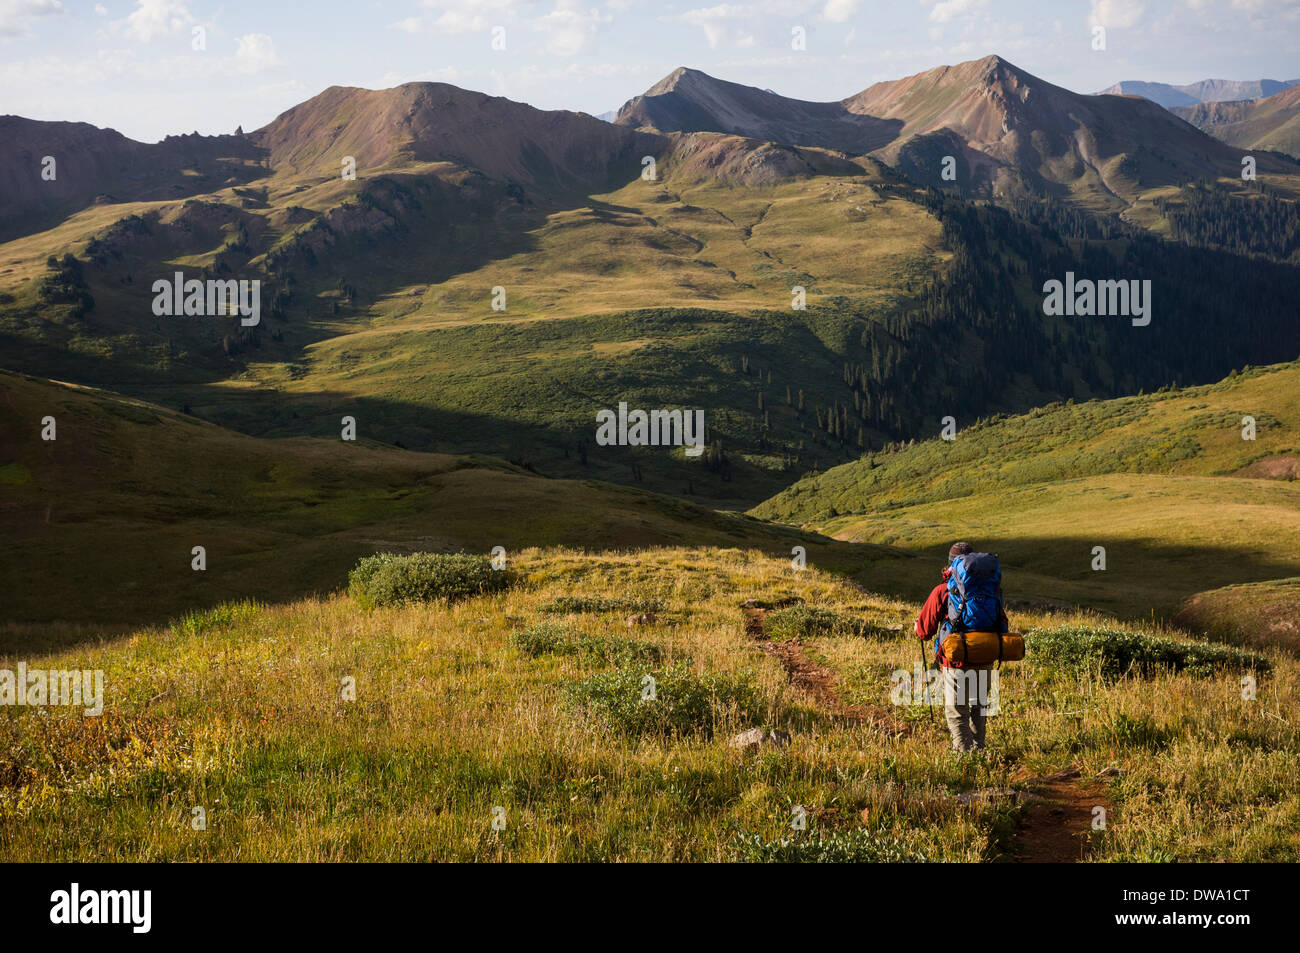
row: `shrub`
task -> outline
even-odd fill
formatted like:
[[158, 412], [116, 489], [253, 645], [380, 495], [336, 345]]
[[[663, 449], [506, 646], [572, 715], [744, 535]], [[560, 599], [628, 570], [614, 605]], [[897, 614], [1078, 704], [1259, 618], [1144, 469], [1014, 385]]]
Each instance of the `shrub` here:
[[812, 832], [770, 840], [757, 832], [743, 832], [734, 836], [729, 846], [734, 859], [744, 862], [779, 863], [799, 862], [834, 863], [869, 863], [926, 862], [928, 858], [918, 847], [905, 843], [889, 832], [859, 827], [841, 832]]
[[768, 613], [763, 622], [764, 632], [770, 639], [781, 641], [831, 635], [838, 636], [864, 636], [878, 633], [884, 630], [867, 621], [849, 616], [821, 606], [795, 605]]
[[1079, 625], [1066, 625], [1031, 630], [1026, 634], [1027, 658], [1073, 673], [1096, 669], [1107, 675], [1151, 675], [1163, 670], [1184, 671], [1196, 675], [1208, 675], [1222, 668], [1249, 668], [1264, 672], [1271, 670], [1270, 662], [1260, 655], [1230, 646], [1204, 642], [1178, 640], [1118, 629]]
[[602, 613], [613, 612], [658, 612], [663, 610], [663, 602], [655, 598], [626, 598], [563, 596], [552, 600], [541, 607], [540, 611], [547, 614]]
[[[764, 709], [763, 700], [755, 687], [747, 680], [733, 676], [693, 672], [682, 665], [654, 670], [631, 664], [569, 684], [567, 691], [570, 703], [593, 714], [610, 729], [625, 735], [636, 736], [651, 734], [666, 736], [688, 734], [710, 735], [728, 716], [739, 716], [751, 721], [757, 719]], [[647, 675], [654, 679], [654, 700], [643, 700]]]
[[1104, 731], [1109, 740], [1118, 745], [1156, 749], [1162, 747], [1170, 742], [1172, 735], [1170, 731], [1157, 725], [1148, 717], [1135, 718], [1119, 712], [1105, 727]]
[[505, 588], [512, 581], [507, 570], [492, 570], [491, 561], [487, 557], [464, 553], [449, 554], [419, 553], [408, 555], [381, 553], [361, 559], [349, 575], [349, 594], [365, 608], [431, 601], [443, 598], [453, 600]]
[[534, 657], [545, 655], [583, 655], [613, 662], [627, 662], [642, 661], [657, 663], [661, 656], [660, 647], [652, 643], [630, 639], [616, 635], [601, 637], [588, 635], [562, 624], [546, 622], [527, 629], [512, 632], [512, 641], [523, 652]]
[[266, 606], [252, 600], [236, 600], [222, 603], [209, 609], [192, 611], [170, 623], [173, 633], [179, 636], [194, 635], [216, 629], [228, 628], [239, 622], [249, 620], [261, 612]]

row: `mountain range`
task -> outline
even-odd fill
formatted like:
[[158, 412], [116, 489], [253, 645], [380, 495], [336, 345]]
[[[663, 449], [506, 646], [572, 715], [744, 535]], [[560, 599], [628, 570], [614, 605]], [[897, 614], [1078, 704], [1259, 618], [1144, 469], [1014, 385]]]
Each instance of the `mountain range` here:
[[1208, 79], [1185, 85], [1174, 85], [1156, 82], [1136, 81], [1122, 81], [1101, 91], [1096, 95], [1126, 95], [1141, 96], [1167, 108], [1192, 106], [1200, 104], [1264, 98], [1300, 84], [1300, 79], [1281, 81], [1267, 79], [1244, 81]]
[[[603, 480], [697, 498], [711, 506], [749, 508], [805, 473], [926, 432], [959, 401], [967, 414], [1019, 411], [1053, 400], [1115, 396], [1174, 383], [1210, 382], [1245, 364], [1294, 358], [1300, 344], [1291, 309], [1300, 254], [1300, 165], [1284, 155], [1255, 151], [1258, 179], [1242, 180], [1243, 152], [1137, 96], [1078, 96], [992, 56], [875, 85], [837, 102], [809, 103], [680, 68], [622, 107], [612, 123], [580, 112], [550, 111], [440, 83], [413, 83], [382, 91], [333, 86], [249, 134], [171, 137], [152, 146], [82, 124], [0, 119], [0, 338], [7, 370], [103, 388], [257, 436], [329, 435], [349, 413], [370, 441], [455, 455], [484, 453], [549, 476]], [[702, 460], [591, 445], [594, 412], [620, 403], [710, 408], [709, 447]], [[1152, 280], [1160, 306], [1140, 338], [1122, 321], [1072, 321], [1042, 315], [1043, 282], [1083, 271]], [[152, 284], [176, 274], [200, 278], [258, 278], [263, 284], [259, 324], [154, 314]], [[1198, 328], [1222, 331], [1215, 348], [1202, 347]], [[951, 359], [954, 346], [999, 359]]]
[[[952, 156], [957, 166], [957, 181], [976, 194], [1007, 194], [1026, 189], [1075, 202], [1094, 209], [1119, 212], [1133, 204], [1144, 191], [1193, 179], [1237, 174], [1241, 155], [1199, 135], [1150, 102], [1134, 97], [1083, 96], [1043, 81], [996, 55], [950, 67], [939, 67], [899, 80], [879, 83], [836, 103], [814, 103], [788, 99], [767, 91], [716, 80], [696, 70], [679, 69], [620, 109], [615, 123], [663, 132], [712, 130], [741, 136], [871, 155], [917, 181], [939, 185], [943, 157]], [[1293, 167], [1266, 160], [1271, 170], [1293, 172]]]

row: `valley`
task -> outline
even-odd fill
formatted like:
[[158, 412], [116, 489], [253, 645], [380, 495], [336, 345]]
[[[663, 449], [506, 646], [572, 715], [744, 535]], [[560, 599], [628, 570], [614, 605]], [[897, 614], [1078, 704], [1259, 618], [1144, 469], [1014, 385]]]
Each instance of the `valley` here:
[[[0, 853], [22, 862], [90, 859], [118, 861], [1266, 861], [1300, 857], [1295, 600], [1300, 582], [1300, 165], [1287, 139], [1296, 85], [1125, 83], [1085, 97], [991, 55], [872, 84], [840, 99], [800, 100], [681, 66], [627, 101], [608, 121], [436, 82], [328, 87], [250, 132], [141, 142], [87, 124], [0, 118], [0, 670], [102, 672], [102, 712], [89, 718], [0, 711]], [[952, 757], [942, 713], [890, 689], [921, 664], [913, 624], [958, 539], [999, 556], [1007, 615], [1029, 654], [997, 671], [1005, 702], [987, 751]]]

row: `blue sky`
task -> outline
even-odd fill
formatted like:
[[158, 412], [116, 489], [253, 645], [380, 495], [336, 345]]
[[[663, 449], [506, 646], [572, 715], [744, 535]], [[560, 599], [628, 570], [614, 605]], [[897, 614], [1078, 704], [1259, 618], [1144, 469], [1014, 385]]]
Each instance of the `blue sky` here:
[[[614, 109], [680, 65], [696, 67], [719, 77], [815, 101], [843, 98], [875, 82], [995, 53], [1055, 84], [1089, 93], [1125, 78], [1184, 83], [1205, 79], [1300, 78], [1300, 0], [891, 0], [685, 0], [316, 0], [289, 4], [240, 0], [0, 0], [0, 111], [36, 118], [87, 121], [150, 142], [170, 133], [252, 130], [332, 84], [383, 88], [412, 80], [444, 81], [549, 108], [579, 109], [595, 114]], [[1106, 28], [1106, 50], [1092, 50], [1093, 27]], [[806, 49], [791, 49], [796, 26], [806, 35]], [[493, 28], [504, 29], [504, 50], [492, 49]], [[195, 49], [195, 29], [202, 31], [203, 49]]]

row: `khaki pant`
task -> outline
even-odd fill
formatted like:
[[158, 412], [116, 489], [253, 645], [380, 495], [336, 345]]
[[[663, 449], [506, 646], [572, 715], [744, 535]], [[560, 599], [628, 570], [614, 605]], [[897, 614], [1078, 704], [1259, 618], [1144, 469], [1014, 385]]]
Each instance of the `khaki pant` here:
[[948, 667], [942, 669], [946, 718], [955, 751], [981, 750], [985, 748], [986, 723], [991, 700], [992, 682], [989, 674], [995, 667], [991, 665], [967, 666], [960, 669]]

